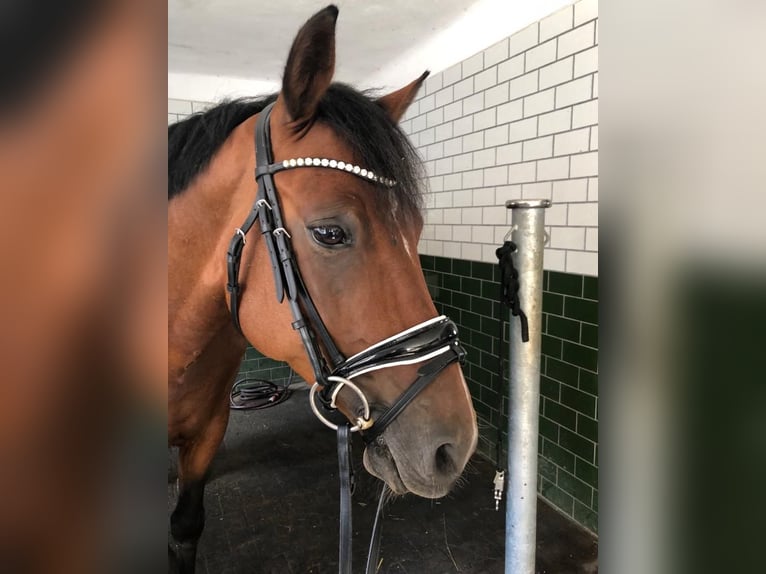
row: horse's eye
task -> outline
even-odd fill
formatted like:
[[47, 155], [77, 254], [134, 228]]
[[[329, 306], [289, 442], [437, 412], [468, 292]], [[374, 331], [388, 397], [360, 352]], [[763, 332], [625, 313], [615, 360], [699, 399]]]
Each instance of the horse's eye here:
[[320, 226], [312, 228], [312, 234], [315, 240], [321, 245], [334, 246], [343, 244], [346, 240], [346, 235], [344, 230], [339, 226], [330, 225], [326, 226]]

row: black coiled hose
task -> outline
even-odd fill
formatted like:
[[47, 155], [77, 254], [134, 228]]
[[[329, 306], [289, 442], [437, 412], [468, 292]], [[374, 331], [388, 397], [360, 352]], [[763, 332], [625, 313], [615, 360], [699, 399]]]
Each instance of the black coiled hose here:
[[271, 407], [281, 403], [288, 399], [293, 391], [289, 388], [293, 379], [294, 372], [291, 369], [290, 376], [283, 387], [267, 380], [251, 378], [244, 378], [237, 381], [232, 388], [230, 396], [230, 408], [238, 410], [256, 410]]

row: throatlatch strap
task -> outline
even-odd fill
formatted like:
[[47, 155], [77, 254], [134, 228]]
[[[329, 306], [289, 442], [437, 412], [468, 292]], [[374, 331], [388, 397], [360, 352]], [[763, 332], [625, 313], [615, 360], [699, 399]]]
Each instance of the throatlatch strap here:
[[353, 477], [351, 463], [351, 449], [349, 425], [338, 425], [337, 433], [339, 470], [340, 494], [339, 545], [339, 574], [352, 574], [352, 510], [351, 501]]
[[523, 342], [528, 342], [529, 338], [528, 321], [525, 313], [521, 310], [518, 295], [519, 288], [518, 273], [513, 264], [512, 255], [518, 248], [512, 241], [505, 241], [503, 245], [495, 251], [498, 258], [501, 271], [501, 303], [509, 307], [513, 316], [519, 316], [521, 324], [521, 334]]

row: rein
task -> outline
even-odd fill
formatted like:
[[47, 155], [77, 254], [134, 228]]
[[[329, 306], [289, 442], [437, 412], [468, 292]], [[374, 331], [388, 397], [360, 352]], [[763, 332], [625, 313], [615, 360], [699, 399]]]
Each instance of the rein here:
[[[368, 444], [379, 439], [385, 430], [396, 418], [447, 366], [456, 361], [463, 363], [465, 352], [459, 342], [456, 324], [443, 315], [415, 325], [348, 358], [341, 353], [325, 325], [302, 279], [290, 241], [291, 237], [284, 224], [273, 175], [281, 171], [306, 167], [315, 167], [340, 170], [370, 182], [388, 187], [396, 186], [396, 182], [353, 164], [328, 158], [296, 158], [275, 162], [271, 145], [269, 117], [273, 108], [273, 102], [260, 113], [256, 122], [255, 135], [257, 196], [252, 210], [242, 225], [236, 229], [227, 253], [228, 292], [233, 323], [241, 333], [239, 314], [241, 287], [239, 280], [241, 257], [247, 234], [257, 221], [270, 258], [278, 302], [282, 303], [286, 295], [293, 318], [292, 328], [298, 331], [314, 372], [315, 381], [310, 394], [310, 406], [321, 422], [337, 432], [341, 489], [340, 518], [339, 574], [351, 574], [351, 508], [352, 476], [350, 463], [351, 433], [360, 431], [364, 441]], [[379, 369], [423, 362], [414, 382], [394, 403], [374, 418], [365, 394], [351, 379]], [[337, 410], [336, 399], [343, 387], [347, 387], [356, 394], [362, 405], [353, 424], [335, 425], [322, 415], [317, 405], [317, 396], [324, 409]], [[384, 485], [377, 511], [366, 571], [371, 574], [376, 570], [380, 512], [387, 489]]]

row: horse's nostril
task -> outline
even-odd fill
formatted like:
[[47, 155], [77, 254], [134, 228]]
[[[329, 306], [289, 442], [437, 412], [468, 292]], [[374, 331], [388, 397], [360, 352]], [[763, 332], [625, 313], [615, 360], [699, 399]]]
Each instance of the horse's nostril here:
[[456, 464], [453, 455], [454, 448], [452, 444], [446, 443], [437, 448], [435, 455], [435, 470], [440, 474], [444, 474], [448, 475], [456, 473]]

